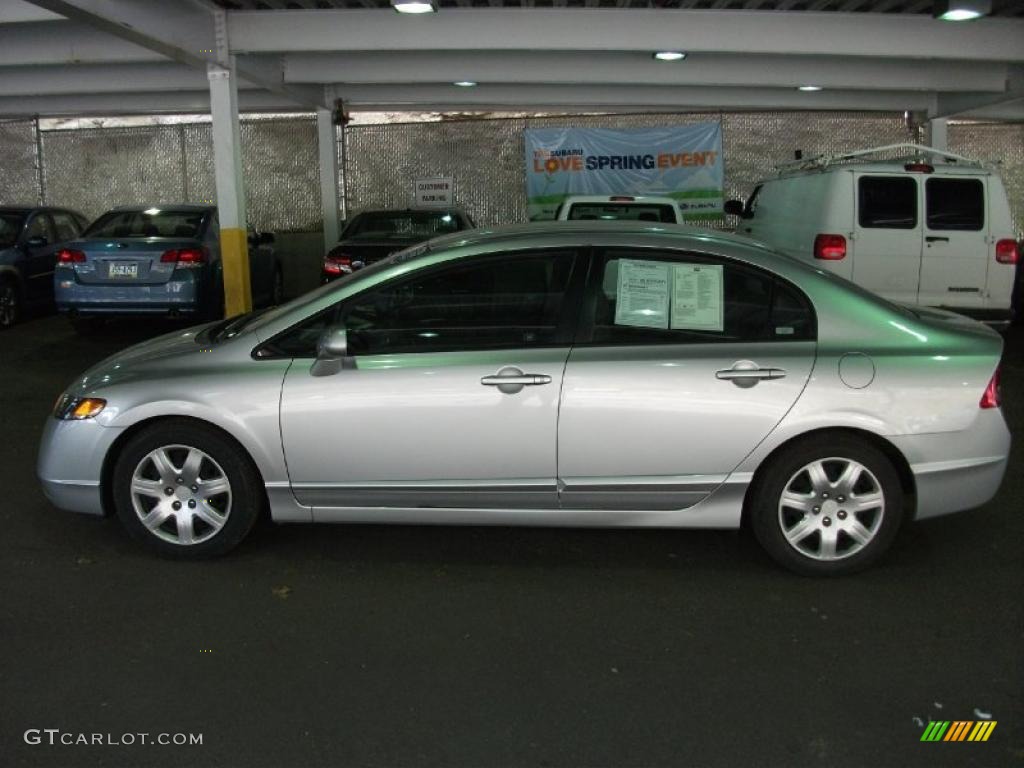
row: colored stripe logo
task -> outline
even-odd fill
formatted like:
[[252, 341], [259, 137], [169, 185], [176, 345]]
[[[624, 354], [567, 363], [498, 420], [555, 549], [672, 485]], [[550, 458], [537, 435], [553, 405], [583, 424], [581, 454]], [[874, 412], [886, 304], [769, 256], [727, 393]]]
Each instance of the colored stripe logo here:
[[936, 721], [930, 723], [923, 733], [920, 740], [934, 742], [938, 741], [957, 742], [969, 741], [978, 742], [988, 741], [997, 724], [997, 721]]

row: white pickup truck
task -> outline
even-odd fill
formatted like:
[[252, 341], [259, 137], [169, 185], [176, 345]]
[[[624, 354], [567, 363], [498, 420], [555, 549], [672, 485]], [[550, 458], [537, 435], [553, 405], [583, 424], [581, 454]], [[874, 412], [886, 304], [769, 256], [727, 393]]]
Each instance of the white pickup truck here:
[[572, 196], [565, 199], [557, 211], [555, 219], [562, 220], [635, 220], [662, 223], [683, 224], [683, 218], [681, 210], [673, 199], [666, 197], [615, 195], [609, 196], [589, 195], [587, 196]]

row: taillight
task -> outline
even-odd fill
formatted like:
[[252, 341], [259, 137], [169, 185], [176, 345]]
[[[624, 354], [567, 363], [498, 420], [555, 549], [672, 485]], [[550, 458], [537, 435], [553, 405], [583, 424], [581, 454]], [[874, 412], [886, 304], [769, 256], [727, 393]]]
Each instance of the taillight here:
[[86, 256], [84, 252], [72, 249], [61, 249], [58, 253], [57, 258], [58, 262], [62, 264], [83, 263], [86, 261]]
[[631, 202], [635, 201], [635, 197], [631, 196], [625, 196], [619, 195], [617, 196], [610, 196], [609, 201], [612, 202]]
[[847, 250], [846, 238], [842, 235], [834, 234], [818, 234], [815, 239], [814, 244], [814, 258], [822, 260], [841, 260], [845, 258]]
[[993, 374], [983, 394], [979, 404], [981, 409], [999, 408], [1001, 401], [1000, 382], [999, 384], [1000, 372], [998, 368]]
[[907, 163], [904, 167], [907, 172], [916, 172], [929, 174], [934, 172], [934, 166], [928, 163], [918, 162], [911, 163]]
[[1019, 247], [1017, 241], [1010, 239], [1003, 239], [996, 242], [995, 257], [997, 262], [1003, 264], [1017, 264], [1019, 261]]
[[353, 273], [353, 266], [351, 257], [341, 254], [328, 254], [325, 258], [323, 264], [323, 272], [330, 275], [341, 275]]
[[200, 266], [206, 263], [207, 259], [207, 252], [205, 248], [184, 248], [165, 251], [162, 255], [160, 260], [164, 263], [172, 263], [185, 268]]

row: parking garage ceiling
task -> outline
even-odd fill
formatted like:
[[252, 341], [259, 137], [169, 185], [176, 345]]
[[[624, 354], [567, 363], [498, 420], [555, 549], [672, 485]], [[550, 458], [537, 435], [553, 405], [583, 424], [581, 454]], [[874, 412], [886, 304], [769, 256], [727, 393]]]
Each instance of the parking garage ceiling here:
[[[396, 13], [386, 0], [35, 0], [5, 0], [0, 6], [0, 116], [200, 112], [208, 110], [207, 67], [235, 63], [241, 80], [241, 109], [271, 111], [330, 107], [342, 98], [351, 110], [473, 110], [612, 111], [718, 109], [904, 110], [928, 115], [1024, 120], [1024, 3], [994, 1], [988, 17], [960, 24], [934, 19], [929, 0], [438, 0], [435, 13], [412, 16]], [[686, 53], [681, 61], [658, 61], [651, 54], [667, 50]]]

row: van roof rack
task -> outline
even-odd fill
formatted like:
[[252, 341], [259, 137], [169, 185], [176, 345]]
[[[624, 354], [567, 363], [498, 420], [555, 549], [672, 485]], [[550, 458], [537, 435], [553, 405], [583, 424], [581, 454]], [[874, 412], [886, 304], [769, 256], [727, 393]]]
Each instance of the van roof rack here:
[[831, 155], [824, 154], [791, 161], [777, 165], [776, 169], [781, 172], [785, 171], [823, 169], [836, 164], [858, 160], [865, 160], [873, 155], [900, 152], [909, 153], [884, 159], [896, 162], [919, 159], [924, 155], [928, 155], [935, 159], [981, 167], [981, 162], [941, 149], [913, 143], [898, 143], [878, 147]]

